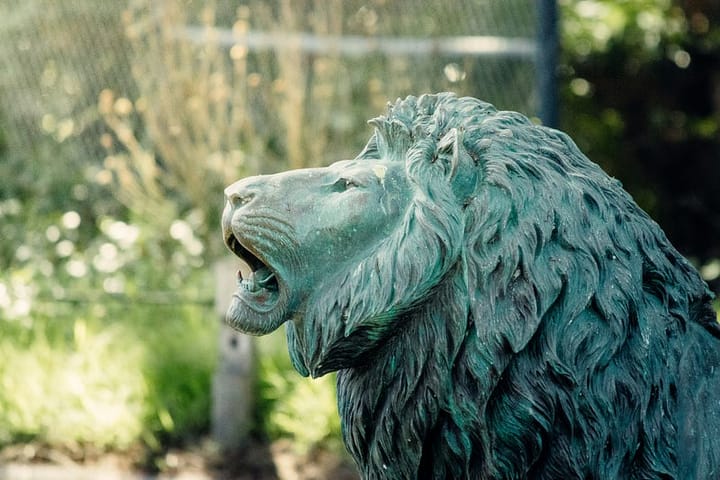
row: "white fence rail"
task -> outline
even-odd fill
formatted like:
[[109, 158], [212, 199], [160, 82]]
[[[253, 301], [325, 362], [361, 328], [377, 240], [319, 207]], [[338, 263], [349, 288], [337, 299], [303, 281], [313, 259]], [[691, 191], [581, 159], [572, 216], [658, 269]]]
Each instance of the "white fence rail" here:
[[459, 36], [426, 38], [422, 37], [390, 37], [382, 36], [374, 37], [354, 35], [341, 36], [331, 35], [317, 35], [306, 33], [267, 32], [251, 31], [244, 34], [237, 34], [228, 29], [214, 29], [210, 31], [202, 27], [188, 25], [178, 34], [195, 43], [206, 43], [211, 36], [220, 45], [229, 47], [240, 45], [254, 51], [294, 49], [313, 54], [338, 54], [356, 57], [377, 53], [393, 56], [424, 56], [433, 54], [450, 55], [489, 56], [523, 58], [534, 59], [536, 54], [536, 43], [533, 39], [518, 37], [482, 36]]

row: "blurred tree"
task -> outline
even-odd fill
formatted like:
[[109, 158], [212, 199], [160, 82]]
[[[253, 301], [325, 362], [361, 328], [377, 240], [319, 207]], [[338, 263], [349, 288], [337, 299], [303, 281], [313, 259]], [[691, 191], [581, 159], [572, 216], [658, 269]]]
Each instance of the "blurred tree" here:
[[624, 183], [640, 204], [662, 225], [672, 242], [683, 252], [703, 264], [720, 255], [720, 198], [717, 194], [720, 181], [720, 4], [713, 0], [658, 0], [622, 1], [564, 0], [561, 4], [563, 8], [563, 38], [564, 58], [561, 74], [564, 85], [562, 127], [574, 137], [586, 153]]

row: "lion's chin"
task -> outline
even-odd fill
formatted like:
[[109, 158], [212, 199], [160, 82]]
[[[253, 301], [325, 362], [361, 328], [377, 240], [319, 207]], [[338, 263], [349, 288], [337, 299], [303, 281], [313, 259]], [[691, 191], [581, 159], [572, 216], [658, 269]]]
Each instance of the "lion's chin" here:
[[233, 296], [225, 317], [225, 322], [234, 329], [243, 333], [254, 335], [265, 335], [271, 333], [279, 328], [286, 320], [286, 316], [284, 303], [278, 298], [271, 300], [264, 300], [252, 299], [252, 303], [248, 303], [248, 297], [241, 292], [236, 292]]
[[233, 296], [225, 318], [226, 323], [234, 329], [244, 333], [255, 335], [263, 335], [271, 333], [280, 327], [287, 319], [286, 311], [288, 302], [287, 289], [280, 282], [275, 282], [271, 285], [265, 285], [263, 279], [267, 277], [267, 273], [255, 271], [248, 278], [244, 279], [238, 274], [238, 287]]

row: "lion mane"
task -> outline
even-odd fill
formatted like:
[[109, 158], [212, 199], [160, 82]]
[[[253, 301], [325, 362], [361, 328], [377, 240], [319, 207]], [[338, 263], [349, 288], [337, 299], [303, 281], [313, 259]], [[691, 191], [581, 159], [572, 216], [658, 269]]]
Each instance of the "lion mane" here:
[[720, 473], [720, 401], [716, 368], [720, 364], [718, 323], [710, 306], [711, 294], [692, 266], [673, 248], [661, 230], [615, 181], [586, 158], [566, 134], [534, 124], [521, 114], [497, 110], [488, 103], [447, 93], [400, 99], [382, 116], [371, 121], [376, 131], [357, 159], [402, 161], [413, 196], [399, 226], [359, 263], [335, 276], [311, 296], [303, 312], [287, 325], [291, 360], [301, 374], [317, 376], [338, 369], [338, 399], [345, 443], [365, 478], [547, 478], [716, 478]]

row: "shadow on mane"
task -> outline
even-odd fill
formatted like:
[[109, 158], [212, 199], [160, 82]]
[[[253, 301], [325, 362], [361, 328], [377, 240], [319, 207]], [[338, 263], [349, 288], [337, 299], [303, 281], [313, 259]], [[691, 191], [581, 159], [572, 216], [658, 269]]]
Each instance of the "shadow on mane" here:
[[701, 479], [720, 478], [720, 391], [715, 367], [720, 365], [719, 330], [708, 289], [688, 262], [672, 247], [659, 227], [639, 208], [617, 182], [588, 160], [563, 132], [535, 125], [518, 113], [502, 111], [476, 99], [442, 94], [407, 98], [389, 106], [387, 114], [371, 121], [376, 131], [353, 165], [372, 165], [385, 189], [375, 201], [354, 208], [386, 210], [390, 199], [404, 205], [383, 235], [361, 245], [343, 244], [322, 260], [327, 270], [312, 281], [307, 293], [289, 301], [276, 323], [286, 320], [291, 358], [300, 374], [318, 376], [338, 369], [338, 393], [344, 440], [364, 478], [622, 479], [649, 478]]

